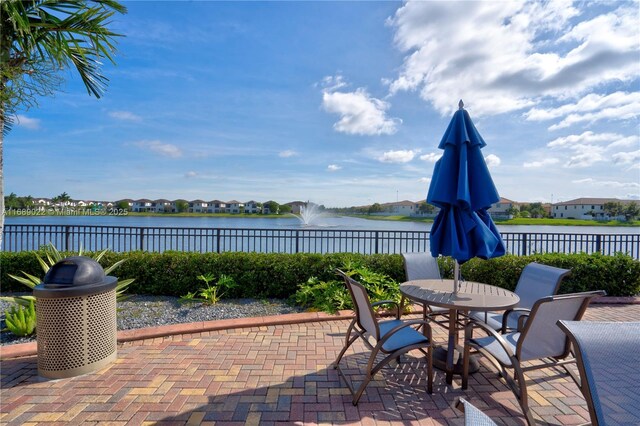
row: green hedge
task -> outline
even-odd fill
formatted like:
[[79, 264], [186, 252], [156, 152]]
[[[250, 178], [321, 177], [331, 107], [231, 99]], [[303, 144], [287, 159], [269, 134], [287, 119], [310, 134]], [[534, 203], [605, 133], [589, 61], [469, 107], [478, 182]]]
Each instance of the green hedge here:
[[[117, 275], [122, 278], [135, 278], [135, 282], [129, 286], [129, 293], [181, 296], [202, 286], [195, 276], [211, 272], [217, 276], [224, 274], [232, 276], [240, 286], [228, 292], [227, 297], [273, 298], [288, 298], [294, 294], [299, 284], [314, 276], [322, 280], [334, 279], [333, 269], [351, 259], [370, 269], [387, 275], [399, 282], [405, 281], [401, 255], [314, 254], [204, 253], [167, 252], [162, 254], [139, 252], [117, 253], [110, 252], [100, 262], [105, 266], [110, 265], [120, 259], [128, 259], [117, 269]], [[474, 259], [462, 265], [462, 273], [466, 280], [477, 281], [513, 289], [524, 266], [533, 261], [573, 270], [572, 276], [564, 281], [560, 289], [561, 293], [598, 289], [605, 289], [610, 296], [626, 296], [637, 295], [640, 291], [640, 262], [622, 254], [611, 256], [579, 254], [545, 254], [528, 256], [507, 256], [486, 261]], [[21, 270], [37, 276], [43, 275], [33, 252], [8, 253], [3, 251], [0, 256], [2, 291], [23, 291], [24, 287], [7, 276], [11, 274], [18, 275]], [[452, 259], [440, 259], [442, 271], [445, 277], [452, 277], [453, 265]]]

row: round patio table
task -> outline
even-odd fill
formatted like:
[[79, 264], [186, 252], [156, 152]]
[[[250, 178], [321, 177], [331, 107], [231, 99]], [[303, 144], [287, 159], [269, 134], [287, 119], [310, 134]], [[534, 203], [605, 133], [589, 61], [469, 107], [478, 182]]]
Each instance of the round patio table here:
[[438, 306], [449, 310], [449, 321], [448, 328], [449, 332], [445, 366], [446, 380], [448, 384], [452, 383], [454, 371], [454, 354], [458, 340], [459, 331], [463, 326], [459, 321], [459, 312], [467, 313], [471, 311], [488, 311], [505, 310], [516, 306], [520, 299], [515, 293], [499, 287], [471, 281], [459, 281], [458, 293], [454, 292], [454, 281], [450, 279], [410, 280], [399, 285], [402, 296], [420, 304]]

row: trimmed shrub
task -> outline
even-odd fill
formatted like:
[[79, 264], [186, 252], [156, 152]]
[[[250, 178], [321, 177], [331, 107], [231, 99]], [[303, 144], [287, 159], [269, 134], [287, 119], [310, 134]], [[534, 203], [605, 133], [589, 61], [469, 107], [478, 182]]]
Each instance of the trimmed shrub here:
[[486, 283], [513, 290], [524, 267], [531, 262], [535, 262], [571, 270], [571, 275], [563, 280], [559, 290], [560, 294], [602, 289], [606, 291], [608, 296], [634, 296], [640, 293], [640, 262], [627, 255], [619, 254], [612, 256], [607, 256], [599, 254], [567, 254], [549, 253], [526, 256], [507, 256], [489, 260], [473, 259], [461, 266], [462, 275], [466, 280]]
[[[348, 253], [318, 254], [206, 253], [173, 252], [157, 253], [135, 252], [120, 253], [108, 252], [101, 260], [101, 264], [110, 265], [121, 259], [127, 259], [118, 269], [118, 276], [136, 278], [129, 288], [130, 293], [179, 296], [198, 290], [202, 285], [195, 277], [211, 272], [217, 279], [223, 274], [233, 277], [238, 286], [224, 295], [230, 298], [288, 298], [295, 294], [301, 284], [313, 276], [322, 281], [335, 281], [334, 269], [350, 261], [376, 272], [384, 274], [396, 281], [401, 282], [405, 280], [401, 255], [365, 255]], [[605, 256], [598, 254], [542, 254], [527, 256], [507, 256], [489, 260], [473, 259], [462, 265], [462, 274], [466, 280], [482, 282], [513, 290], [524, 266], [533, 261], [572, 270], [572, 275], [563, 281], [560, 292], [565, 293], [588, 290], [604, 289], [609, 296], [631, 296], [640, 293], [640, 262], [626, 255]], [[40, 274], [40, 266], [32, 252], [15, 253], [1, 252], [0, 260], [2, 291], [23, 291], [24, 287], [10, 278], [7, 274], [19, 274], [21, 270], [34, 275]], [[451, 279], [453, 272], [453, 261], [448, 258], [439, 258], [442, 275]]]

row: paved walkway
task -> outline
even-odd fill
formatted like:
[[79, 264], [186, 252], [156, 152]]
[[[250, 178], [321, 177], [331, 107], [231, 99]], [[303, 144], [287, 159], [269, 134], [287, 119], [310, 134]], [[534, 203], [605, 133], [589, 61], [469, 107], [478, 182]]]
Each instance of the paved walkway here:
[[[462, 425], [462, 419], [452, 405], [456, 397], [463, 396], [504, 425], [522, 425], [524, 421], [514, 396], [486, 363], [471, 377], [468, 391], [461, 391], [458, 378], [451, 386], [446, 385], [442, 372], [437, 371], [433, 395], [427, 393], [423, 361], [411, 356], [396, 368], [383, 370], [369, 386], [357, 407], [352, 406], [350, 395], [330, 365], [341, 348], [348, 321], [341, 320], [213, 331], [124, 343], [119, 345], [117, 363], [100, 372], [69, 379], [47, 380], [38, 377], [35, 356], [2, 361], [0, 422], [7, 425], [54, 424], [214, 424], [291, 424]], [[544, 370], [530, 373], [530, 402], [540, 424], [567, 425], [587, 422], [588, 418], [585, 404], [575, 384], [560, 370]], [[630, 321], [640, 319], [640, 305], [592, 305], [586, 313], [586, 320]], [[356, 353], [365, 349], [355, 344], [356, 352], [350, 350], [346, 359], [351, 374], [357, 380], [367, 358]], [[434, 325], [435, 340], [445, 342], [445, 332]]]

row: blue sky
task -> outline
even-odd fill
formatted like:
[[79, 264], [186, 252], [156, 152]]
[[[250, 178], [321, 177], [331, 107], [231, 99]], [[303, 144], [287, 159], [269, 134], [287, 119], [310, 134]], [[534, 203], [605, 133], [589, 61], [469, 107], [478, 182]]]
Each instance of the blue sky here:
[[100, 101], [88, 96], [80, 81], [70, 73], [56, 97], [41, 99], [38, 107], [19, 113], [19, 122], [5, 140], [5, 192], [48, 198], [66, 191], [75, 199], [168, 198], [275, 201], [309, 200], [329, 206], [345, 206], [425, 198], [435, 162], [440, 154], [437, 145], [461, 97], [488, 146], [482, 149], [500, 195], [516, 201], [558, 202], [580, 197], [640, 198], [640, 25], [639, 2], [407, 2], [177, 2], [139, 1], [126, 3], [130, 13], [115, 18], [114, 28], [127, 36], [118, 42], [117, 67], [106, 63], [104, 69], [110, 80], [108, 91]]

